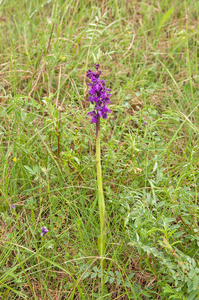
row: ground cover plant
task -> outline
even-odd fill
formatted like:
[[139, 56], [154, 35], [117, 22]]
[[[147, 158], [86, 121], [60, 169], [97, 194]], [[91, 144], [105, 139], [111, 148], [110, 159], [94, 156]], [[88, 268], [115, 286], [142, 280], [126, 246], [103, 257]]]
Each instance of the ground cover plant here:
[[[199, 155], [199, 124], [198, 25], [199, 1], [159, 0], [106, 0], [98, 1], [80, 0], [30, 1], [2, 0], [0, 4], [0, 148], [0, 299], [189, 299], [199, 299], [199, 229], [198, 225]], [[97, 188], [95, 146], [95, 127], [87, 113], [93, 110], [93, 105], [87, 101], [88, 93], [86, 71], [94, 68], [94, 63], [99, 63], [103, 76], [111, 90], [111, 114], [101, 122], [101, 158], [104, 196], [106, 208], [106, 245], [105, 249], [104, 286], [101, 290], [101, 273], [98, 240], [100, 233]]]

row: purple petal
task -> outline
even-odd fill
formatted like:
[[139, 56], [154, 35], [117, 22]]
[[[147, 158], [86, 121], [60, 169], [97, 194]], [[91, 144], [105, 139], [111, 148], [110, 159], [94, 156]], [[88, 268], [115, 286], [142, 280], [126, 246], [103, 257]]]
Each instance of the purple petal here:
[[93, 75], [93, 72], [90, 68], [87, 72], [87, 75], [86, 75], [90, 80], [92, 75]]
[[95, 107], [93, 111], [89, 112], [90, 113], [86, 114], [91, 116], [91, 123], [96, 123], [97, 121], [97, 116], [99, 116], [103, 118], [103, 119], [107, 118], [107, 113], [110, 113], [111, 111], [107, 106], [107, 104], [111, 103], [110, 99], [108, 98], [112, 95], [108, 92], [112, 90], [108, 88], [106, 88], [106, 81], [101, 79], [100, 80], [101, 71], [97, 70], [99, 69], [99, 64], [95, 64], [96, 73], [94, 72], [90, 69], [87, 71], [87, 77], [92, 81], [86, 85], [90, 88], [88, 92], [90, 96], [86, 100], [89, 101], [93, 104], [95, 103]]
[[91, 123], [97, 123], [97, 117], [92, 116], [91, 119]]
[[41, 232], [42, 230], [41, 235], [42, 236], [44, 236], [49, 230], [47, 228], [43, 227], [41, 227]]
[[111, 111], [105, 104], [102, 109], [102, 110], [104, 113], [111, 112]]

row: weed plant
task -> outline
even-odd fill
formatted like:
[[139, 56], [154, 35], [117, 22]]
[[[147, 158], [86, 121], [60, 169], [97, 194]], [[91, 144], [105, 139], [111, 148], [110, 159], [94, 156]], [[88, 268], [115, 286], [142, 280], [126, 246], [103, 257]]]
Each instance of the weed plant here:
[[100, 284], [101, 270], [97, 244], [100, 233], [95, 162], [95, 127], [90, 124], [90, 118], [86, 116], [92, 105], [86, 101], [88, 91], [87, 86], [86, 71], [98, 62], [112, 94], [110, 108], [113, 112], [101, 123], [101, 151], [104, 197], [106, 205], [106, 240], [103, 299], [169, 299], [194, 300], [199, 299], [199, 229], [198, 224], [199, 210], [198, 206], [199, 186], [199, 105], [198, 96], [199, 80], [198, 67], [199, 3], [193, 0], [121, 0], [64, 0], [48, 1], [2, 0], [0, 6], [0, 201], [0, 299], [40, 299], [44, 300], [83, 299], [97, 299], [101, 297]]

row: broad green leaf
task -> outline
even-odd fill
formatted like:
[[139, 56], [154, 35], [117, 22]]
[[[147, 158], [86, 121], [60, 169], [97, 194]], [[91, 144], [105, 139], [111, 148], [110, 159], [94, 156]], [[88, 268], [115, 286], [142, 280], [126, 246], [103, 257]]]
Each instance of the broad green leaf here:
[[194, 292], [193, 290], [187, 299], [188, 300], [194, 300], [197, 295], [198, 297], [199, 293], [199, 290], [195, 290]]
[[196, 290], [199, 286], [199, 276], [195, 276], [193, 280], [193, 290]]
[[158, 27], [157, 34], [155, 35], [158, 35], [159, 34], [162, 27], [167, 21], [170, 17], [173, 12], [174, 8], [173, 7], [171, 8], [166, 12], [162, 18]]

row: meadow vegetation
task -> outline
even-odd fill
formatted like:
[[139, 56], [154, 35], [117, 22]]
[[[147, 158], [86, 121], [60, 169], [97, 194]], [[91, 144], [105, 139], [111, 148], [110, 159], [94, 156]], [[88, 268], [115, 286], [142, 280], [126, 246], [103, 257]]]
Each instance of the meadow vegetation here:
[[[199, 79], [198, 68], [199, 46], [199, 2], [195, 0], [51, 0], [47, 1], [1, 0], [0, 5], [0, 248], [0, 299], [36, 299], [47, 300], [82, 299], [125, 299], [194, 300], [199, 299], [199, 208], [198, 204], [199, 188]], [[101, 120], [101, 141], [103, 184], [107, 221], [104, 281], [104, 291], [100, 290], [100, 261], [97, 241], [100, 234], [95, 163], [95, 127], [86, 115], [91, 109], [91, 103], [86, 101], [88, 91], [86, 73], [89, 68], [93, 69], [96, 62], [100, 63], [103, 78], [112, 91], [110, 110], [107, 120]], [[41, 226], [50, 230], [41, 237]]]

